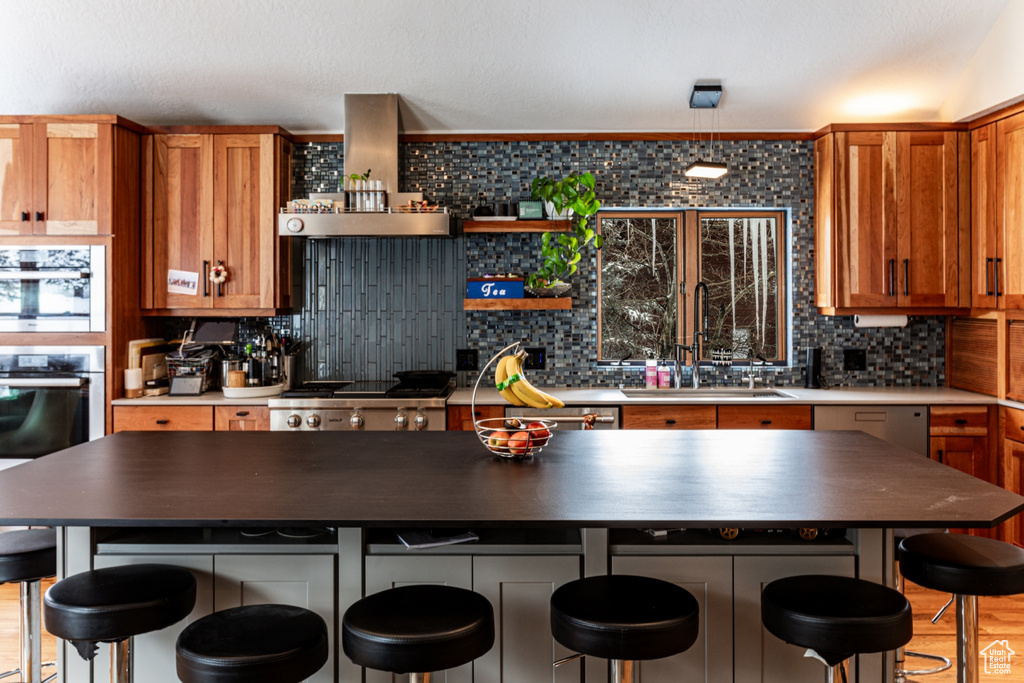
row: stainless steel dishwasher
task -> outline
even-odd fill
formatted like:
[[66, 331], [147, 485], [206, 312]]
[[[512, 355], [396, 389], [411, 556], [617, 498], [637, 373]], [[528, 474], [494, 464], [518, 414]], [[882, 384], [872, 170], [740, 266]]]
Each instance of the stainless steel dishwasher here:
[[[619, 429], [619, 406], [593, 406], [589, 407], [577, 406], [569, 406], [560, 409], [556, 408], [542, 410], [526, 407], [514, 407], [508, 406], [505, 410], [505, 417], [538, 417], [552, 419], [559, 422], [559, 417], [572, 417], [579, 418], [591, 414], [597, 415], [599, 419], [594, 425], [594, 429]], [[584, 428], [582, 421], [574, 422], [560, 422], [557, 428], [569, 430], [575, 429], [580, 430]]]
[[926, 406], [910, 406], [900, 405], [892, 406], [843, 405], [839, 406], [815, 406], [814, 411], [814, 430], [859, 430], [927, 457], [929, 453], [928, 411]]

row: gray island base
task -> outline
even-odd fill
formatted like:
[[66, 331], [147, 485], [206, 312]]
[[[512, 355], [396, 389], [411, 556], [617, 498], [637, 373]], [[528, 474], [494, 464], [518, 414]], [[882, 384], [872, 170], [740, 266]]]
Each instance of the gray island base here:
[[[367, 592], [405, 583], [440, 582], [471, 588], [487, 596], [495, 607], [499, 638], [491, 652], [470, 665], [446, 673], [446, 681], [605, 681], [605, 663], [591, 659], [552, 670], [550, 662], [566, 653], [549, 638], [547, 598], [555, 587], [578, 577], [610, 572], [645, 574], [677, 582], [699, 597], [702, 619], [699, 643], [685, 654], [643, 664], [644, 682], [691, 680], [726, 681], [821, 681], [823, 666], [762, 632], [759, 616], [760, 586], [780, 576], [812, 572], [854, 575], [889, 584], [893, 579], [892, 527], [991, 527], [1024, 509], [1023, 498], [860, 432], [574, 432], [556, 432], [544, 451], [529, 461], [509, 461], [489, 455], [473, 433], [121, 433], [0, 472], [0, 518], [7, 524], [46, 524], [61, 527], [60, 575], [127, 562], [165, 561], [192, 568], [201, 586], [193, 618], [238, 604], [275, 601], [301, 604], [324, 614], [335, 638], [343, 609]], [[138, 639], [135, 661], [143, 681], [174, 681], [173, 641], [183, 624]], [[392, 532], [395, 528], [438, 529], [472, 528], [481, 538], [477, 543], [407, 551]], [[312, 681], [360, 681], [362, 673], [334, 649], [330, 662]], [[886, 681], [891, 656], [860, 656], [855, 672], [864, 683]], [[89, 682], [90, 667], [70, 651], [60, 654], [65, 682]], [[799, 539], [794, 529], [832, 530], [811, 542]], [[720, 528], [743, 528], [740, 538], [727, 542], [713, 533]], [[646, 528], [687, 529], [656, 536], [637, 530]], [[101, 681], [105, 662], [101, 656], [94, 666]], [[366, 671], [367, 682], [388, 678]]]

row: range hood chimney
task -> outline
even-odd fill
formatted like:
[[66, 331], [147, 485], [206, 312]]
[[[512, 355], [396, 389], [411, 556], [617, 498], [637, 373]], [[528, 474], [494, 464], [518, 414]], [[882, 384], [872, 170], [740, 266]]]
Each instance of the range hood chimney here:
[[[409, 201], [422, 202], [422, 193], [398, 193], [398, 151], [399, 117], [397, 94], [346, 94], [344, 98], [345, 117], [344, 140], [344, 177], [369, 172], [371, 181], [379, 181], [387, 197], [387, 206], [374, 210], [356, 210], [352, 192], [312, 193], [309, 198], [314, 207], [292, 204], [278, 216], [279, 235], [317, 238], [383, 236], [405, 237], [426, 236], [450, 236], [450, 218], [445, 206], [429, 210], [409, 206]], [[332, 213], [316, 203], [326, 204], [325, 199], [333, 203]]]

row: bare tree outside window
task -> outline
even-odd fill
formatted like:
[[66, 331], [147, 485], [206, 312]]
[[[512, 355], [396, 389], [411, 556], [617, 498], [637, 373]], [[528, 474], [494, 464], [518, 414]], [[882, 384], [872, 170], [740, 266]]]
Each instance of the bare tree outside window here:
[[700, 214], [700, 257], [701, 277], [708, 287], [709, 301], [709, 335], [704, 345], [704, 360], [711, 359], [717, 350], [719, 359], [745, 359], [761, 357], [768, 360], [781, 359], [780, 320], [784, 320], [780, 303], [781, 234], [779, 213], [741, 216]]
[[607, 360], [627, 358], [673, 358], [677, 326], [677, 293], [678, 289], [677, 260], [678, 222], [676, 218], [652, 217], [599, 217], [599, 230], [606, 240], [599, 255], [600, 273], [600, 358]]

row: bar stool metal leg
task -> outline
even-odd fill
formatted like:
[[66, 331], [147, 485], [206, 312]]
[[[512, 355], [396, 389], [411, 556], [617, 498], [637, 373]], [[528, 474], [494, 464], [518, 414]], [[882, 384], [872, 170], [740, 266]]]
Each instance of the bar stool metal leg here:
[[110, 643], [110, 683], [131, 683], [131, 669], [130, 665], [131, 647], [132, 638]]
[[979, 676], [977, 663], [979, 654], [978, 641], [978, 598], [974, 595], [956, 595], [957, 643], [957, 683], [978, 683]]
[[27, 683], [41, 683], [41, 646], [39, 637], [41, 632], [40, 613], [40, 581], [21, 581], [20, 586], [21, 623], [20, 628], [20, 669], [23, 681]]
[[845, 662], [841, 662], [833, 666], [828, 667], [826, 679], [827, 683], [847, 683], [847, 678], [845, 674], [845, 667], [844, 669]]
[[612, 683], [640, 683], [640, 662], [637, 660], [627, 660], [613, 659], [611, 662], [611, 679]]
[[432, 677], [432, 672], [428, 672], [424, 673], [409, 673], [409, 683], [431, 683]]

